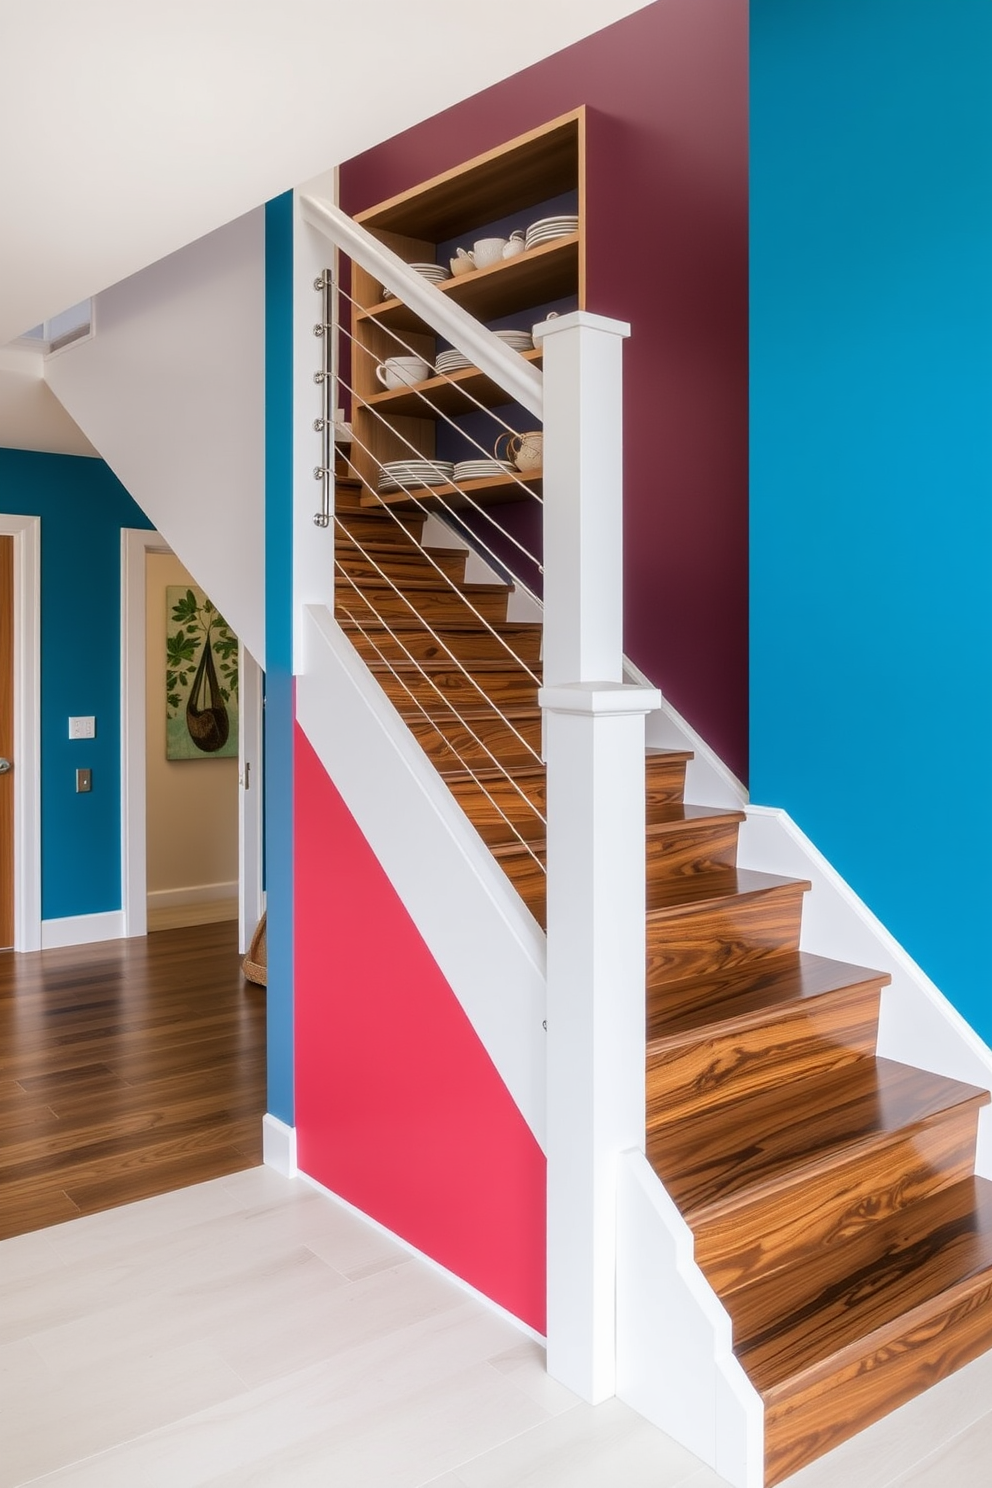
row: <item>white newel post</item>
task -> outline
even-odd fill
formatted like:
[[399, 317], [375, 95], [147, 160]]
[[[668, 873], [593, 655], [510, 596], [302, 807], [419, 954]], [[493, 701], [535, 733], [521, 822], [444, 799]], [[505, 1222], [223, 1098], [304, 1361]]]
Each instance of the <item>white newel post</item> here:
[[583, 311], [539, 325], [534, 334], [543, 341], [545, 386], [544, 501], [544, 685], [539, 696], [544, 713], [548, 784], [547, 1145], [548, 1167], [548, 1371], [590, 1402], [615, 1394], [617, 1155], [644, 1142], [645, 970], [644, 719], [661, 702], [657, 691], [622, 683], [622, 343], [630, 327]]

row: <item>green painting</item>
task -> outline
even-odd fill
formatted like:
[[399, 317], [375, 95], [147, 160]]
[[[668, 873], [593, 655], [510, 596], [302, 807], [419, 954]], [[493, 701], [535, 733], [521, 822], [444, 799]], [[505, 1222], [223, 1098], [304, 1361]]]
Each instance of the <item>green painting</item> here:
[[238, 757], [238, 640], [202, 589], [167, 585], [166, 666], [167, 726], [166, 755], [168, 760]]

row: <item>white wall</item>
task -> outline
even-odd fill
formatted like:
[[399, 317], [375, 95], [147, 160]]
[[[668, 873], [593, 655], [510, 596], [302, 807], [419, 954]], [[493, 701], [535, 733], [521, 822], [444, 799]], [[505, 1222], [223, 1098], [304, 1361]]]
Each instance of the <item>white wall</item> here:
[[260, 664], [264, 663], [264, 214], [260, 208], [109, 289], [96, 298], [94, 337], [46, 359], [48, 385], [171, 547], [196, 577]]
[[196, 585], [196, 580], [172, 554], [146, 554], [146, 866], [149, 907], [178, 902], [196, 902], [210, 897], [236, 896], [239, 870], [238, 799], [238, 758], [175, 760], [166, 759], [165, 650], [167, 626], [165, 589], [169, 585]]

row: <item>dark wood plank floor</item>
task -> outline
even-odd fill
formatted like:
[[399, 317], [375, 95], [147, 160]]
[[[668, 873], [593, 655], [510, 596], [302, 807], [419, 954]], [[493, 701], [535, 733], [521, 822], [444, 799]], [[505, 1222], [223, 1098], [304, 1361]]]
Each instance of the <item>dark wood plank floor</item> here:
[[242, 979], [236, 923], [223, 923], [150, 933], [146, 938], [23, 954], [0, 952], [0, 1239], [247, 1168], [261, 1162], [261, 1121], [265, 1108], [265, 990]]

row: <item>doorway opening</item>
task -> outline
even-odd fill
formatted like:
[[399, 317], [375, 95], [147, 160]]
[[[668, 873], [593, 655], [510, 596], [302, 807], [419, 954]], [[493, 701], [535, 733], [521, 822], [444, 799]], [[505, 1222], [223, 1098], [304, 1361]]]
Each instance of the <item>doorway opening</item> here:
[[127, 529], [122, 532], [123, 555], [122, 680], [122, 888], [124, 935], [135, 938], [152, 929], [238, 918], [240, 950], [245, 951], [263, 908], [261, 783], [262, 671], [242, 645], [237, 649], [238, 758], [166, 759], [167, 702], [166, 675], [167, 588], [195, 587], [195, 579], [180, 564], [163, 538], [154, 531]]
[[7, 544], [7, 578], [0, 617], [10, 657], [3, 663], [4, 680], [0, 680], [0, 708], [3, 745], [0, 754], [11, 766], [2, 776], [5, 800], [0, 835], [4, 857], [3, 873], [8, 900], [8, 926], [2, 942], [19, 952], [37, 950], [41, 944], [41, 879], [40, 834], [41, 810], [40, 760], [40, 518], [0, 513], [0, 540]]

